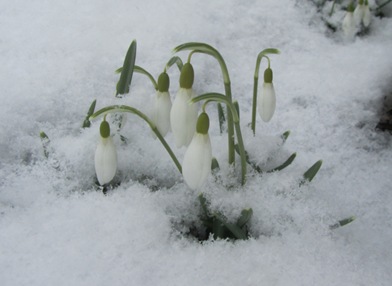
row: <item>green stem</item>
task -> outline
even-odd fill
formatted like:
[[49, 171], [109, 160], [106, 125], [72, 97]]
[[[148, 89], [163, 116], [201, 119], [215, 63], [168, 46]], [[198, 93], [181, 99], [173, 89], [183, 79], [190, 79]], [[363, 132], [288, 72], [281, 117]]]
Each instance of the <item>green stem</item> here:
[[256, 125], [256, 115], [257, 99], [258, 81], [258, 77], [254, 77], [253, 94], [252, 109], [251, 128], [253, 132], [254, 136], [255, 135]]
[[[133, 71], [137, 73], [142, 74], [148, 77], [153, 85], [155, 90], [159, 89], [158, 88], [157, 83], [153, 76], [146, 70], [143, 68], [139, 66], [135, 65]], [[121, 73], [123, 69], [123, 67], [119, 67], [115, 72], [117, 73]]]
[[105, 116], [110, 113], [121, 112], [126, 112], [131, 113], [136, 115], [148, 123], [148, 124], [154, 133], [161, 142], [169, 154], [178, 169], [181, 174], [182, 172], [182, 167], [174, 153], [163, 137], [158, 130], [156, 126], [146, 115], [135, 108], [129, 106], [123, 105], [112, 105], [114, 106], [109, 106], [101, 109], [91, 115], [90, 120], [95, 118], [101, 115]]
[[[227, 105], [227, 120], [228, 140], [228, 158], [229, 164], [234, 164], [235, 160], [234, 138], [233, 114], [233, 112], [229, 112], [229, 105]], [[229, 83], [225, 83], [225, 90], [226, 96], [231, 105], [232, 103], [232, 97], [231, 92], [230, 81]]]
[[[223, 78], [224, 82], [225, 92], [229, 102], [232, 103], [231, 84], [229, 73], [225, 62], [223, 58], [219, 52], [213, 47], [207, 44], [203, 43], [193, 42], [189, 42], [191, 43], [186, 43], [176, 47], [173, 52], [178, 52], [184, 50], [192, 50], [190, 57], [195, 53], [202, 53], [207, 54], [215, 58], [218, 62], [221, 68]], [[228, 158], [229, 164], [234, 164], [235, 159], [234, 140], [234, 131], [232, 114], [228, 111], [227, 117], [228, 139]]]
[[[241, 129], [239, 123], [240, 122], [237, 122], [234, 124], [237, 136], [238, 145], [240, 153], [241, 163], [241, 175], [242, 173], [241, 180], [241, 184], [244, 185], [246, 181], [246, 171], [247, 173], [246, 157], [245, 150], [242, 136]], [[234, 145], [233, 148], [234, 150]]]

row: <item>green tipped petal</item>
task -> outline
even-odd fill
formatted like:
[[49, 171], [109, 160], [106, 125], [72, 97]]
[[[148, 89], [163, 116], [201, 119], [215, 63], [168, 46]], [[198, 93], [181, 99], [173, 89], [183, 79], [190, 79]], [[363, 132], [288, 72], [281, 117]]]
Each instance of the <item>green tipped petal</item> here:
[[209, 129], [209, 118], [207, 114], [208, 113], [202, 112], [204, 113], [201, 113], [197, 121], [196, 129], [197, 133], [203, 134], [207, 134]]
[[194, 71], [192, 66], [190, 63], [186, 63], [181, 70], [180, 81], [180, 87], [183, 88], [188, 89], [192, 88], [194, 80]]
[[170, 83], [170, 79], [167, 73], [166, 72], [162, 72], [164, 73], [161, 73], [158, 79], [158, 90], [161, 92], [167, 92], [169, 89]]
[[100, 126], [100, 131], [101, 137], [106, 138], [108, 138], [110, 135], [110, 127], [108, 122], [106, 121], [102, 121], [101, 125]]

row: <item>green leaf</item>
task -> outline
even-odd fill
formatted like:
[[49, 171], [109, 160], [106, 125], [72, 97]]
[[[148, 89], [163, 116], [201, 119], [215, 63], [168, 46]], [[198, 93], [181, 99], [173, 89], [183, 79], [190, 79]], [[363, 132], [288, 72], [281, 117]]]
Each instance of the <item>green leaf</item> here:
[[[218, 226], [224, 225], [222, 226], [224, 226], [233, 234], [236, 239], [247, 239], [247, 235], [245, 231], [237, 225], [232, 223], [227, 222], [226, 218], [222, 215], [218, 213], [217, 213], [213, 215], [219, 223]], [[227, 237], [220, 236], [218, 237], [225, 238]], [[220, 232], [223, 232], [221, 231], [223, 230], [219, 229]], [[215, 234], [214, 232], [214, 236], [215, 238]]]
[[88, 111], [85, 119], [82, 125], [82, 128], [87, 128], [91, 126], [91, 123], [89, 119], [90, 117], [94, 112], [96, 104], [96, 100], [94, 100], [91, 104]]
[[48, 148], [50, 143], [50, 139], [49, 138], [45, 132], [41, 131], [40, 134], [41, 141], [43, 149], [44, 155], [47, 158], [49, 158], [49, 152]]
[[238, 101], [233, 101], [233, 105], [237, 112], [238, 117], [240, 120], [240, 111]]
[[209, 204], [207, 200], [201, 192], [198, 197], [203, 211], [205, 216], [207, 217], [211, 216], [209, 214], [208, 207], [207, 205]]
[[283, 164], [275, 168], [268, 171], [266, 172], [272, 172], [279, 171], [285, 168], [291, 164], [294, 160], [296, 157], [296, 153], [293, 153]]
[[223, 133], [224, 125], [225, 121], [226, 121], [223, 108], [221, 103], [218, 103], [217, 106], [218, 110], [219, 124], [220, 128], [220, 132], [221, 134]]
[[127, 52], [123, 65], [123, 69], [122, 69], [119, 81], [117, 84], [117, 91], [116, 96], [125, 94], [129, 92], [129, 87], [131, 83], [135, 63], [136, 55], [136, 40], [133, 40]]
[[248, 223], [251, 218], [253, 214], [253, 210], [250, 208], [248, 209], [246, 209], [242, 210], [241, 215], [238, 219], [236, 224], [238, 227], [242, 228]]
[[212, 222], [212, 231], [214, 239], [220, 238], [224, 239], [226, 235], [226, 229], [224, 224], [218, 219], [214, 218]]
[[211, 163], [211, 170], [213, 171], [217, 170], [218, 172], [220, 169], [220, 167], [218, 162], [216, 158], [214, 157], [213, 156]]
[[350, 216], [352, 217], [349, 217], [339, 221], [335, 224], [330, 226], [330, 229], [335, 229], [346, 225], [352, 222], [356, 219], [355, 216]]
[[289, 129], [288, 131], [284, 132], [281, 136], [281, 137], [283, 141], [283, 143], [285, 143], [291, 132]]
[[322, 160], [319, 160], [306, 171], [303, 176], [303, 179], [300, 184], [301, 185], [307, 182], [311, 182], [312, 180], [318, 172], [321, 167], [322, 163]]

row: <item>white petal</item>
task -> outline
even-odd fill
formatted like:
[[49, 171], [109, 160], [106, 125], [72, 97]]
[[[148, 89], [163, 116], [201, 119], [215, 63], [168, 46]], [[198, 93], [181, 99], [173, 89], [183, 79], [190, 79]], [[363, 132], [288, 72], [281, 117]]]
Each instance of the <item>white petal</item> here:
[[154, 104], [152, 113], [151, 118], [154, 123], [157, 127], [162, 136], [165, 136], [170, 130], [170, 113], [172, 105], [170, 97], [170, 94], [167, 92], [160, 92], [158, 90], [156, 96], [154, 100]]
[[190, 188], [195, 190], [200, 188], [203, 184], [207, 178], [211, 171], [212, 152], [210, 139], [208, 134], [204, 135], [204, 134], [195, 133], [195, 134], [184, 156], [182, 167], [182, 171], [185, 181]]
[[117, 168], [117, 155], [116, 148], [113, 142], [111, 137], [107, 138], [102, 138], [102, 136], [95, 153], [95, 168], [97, 177], [100, 184], [103, 185], [110, 182], [114, 178]]
[[371, 13], [368, 5], [366, 5], [364, 6], [363, 19], [363, 23], [365, 27], [368, 27], [370, 25], [371, 19]]
[[272, 83], [263, 83], [263, 87], [258, 96], [257, 102], [258, 106], [258, 111], [260, 116], [264, 122], [269, 122], [272, 117], [274, 113], [276, 104], [276, 98], [274, 88]]
[[363, 5], [360, 5], [358, 4], [355, 9], [353, 13], [354, 21], [355, 25], [358, 26], [360, 25], [363, 17], [364, 12]]
[[180, 88], [173, 103], [173, 105], [170, 114], [170, 122], [176, 145], [178, 148], [184, 145], [187, 146], [191, 140], [196, 128], [197, 114], [197, 105], [189, 102], [194, 94], [193, 89], [188, 89]]
[[344, 19], [343, 18], [342, 29], [343, 31], [346, 38], [346, 39], [351, 40], [353, 40], [356, 34], [357, 30], [356, 26], [355, 25], [354, 17], [352, 12], [347, 12]]

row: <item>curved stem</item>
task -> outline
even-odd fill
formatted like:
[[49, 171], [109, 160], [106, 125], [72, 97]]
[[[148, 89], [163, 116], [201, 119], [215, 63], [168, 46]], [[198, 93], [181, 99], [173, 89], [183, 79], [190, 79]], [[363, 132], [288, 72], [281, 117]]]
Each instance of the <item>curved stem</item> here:
[[242, 173], [241, 180], [241, 184], [244, 185], [246, 181], [246, 173], [247, 169], [246, 160], [246, 155], [243, 140], [241, 130], [239, 123], [240, 122], [237, 122], [234, 124], [237, 136], [238, 146], [240, 154], [241, 162], [241, 175]]
[[[225, 62], [223, 58], [219, 52], [213, 47], [209, 45], [204, 43], [194, 42], [190, 42], [177, 46], [174, 50], [174, 52], [177, 52], [185, 50], [192, 50], [190, 56], [196, 53], [202, 53], [207, 54], [215, 58], [218, 62], [221, 68], [224, 84], [225, 89], [225, 93], [230, 103], [232, 102], [231, 83], [229, 73]], [[229, 164], [234, 164], [235, 160], [234, 139], [234, 131], [232, 114], [228, 109], [227, 116], [228, 142], [228, 158]]]
[[168, 69], [174, 64], [176, 64], [180, 72], [183, 66], [183, 63], [180, 57], [177, 56], [173, 56], [167, 63], [164, 69], [164, 72], [168, 71], [166, 70]]
[[167, 151], [178, 169], [181, 174], [182, 172], [182, 167], [174, 153], [163, 137], [158, 130], [156, 126], [146, 115], [135, 108], [129, 106], [123, 105], [112, 105], [114, 106], [109, 106], [101, 109], [96, 112], [90, 116], [90, 120], [102, 115], [106, 116], [106, 115], [110, 113], [121, 112], [126, 112], [131, 113], [136, 115], [145, 121], [150, 127]]
[[[153, 85], [155, 90], [159, 89], [158, 88], [157, 83], [154, 78], [148, 71], [143, 68], [139, 66], [135, 65], [133, 71], [134, 72], [138, 72], [136, 73], [142, 74], [148, 77]], [[123, 69], [123, 67], [119, 68], [114, 72], [118, 73], [121, 73]]]

